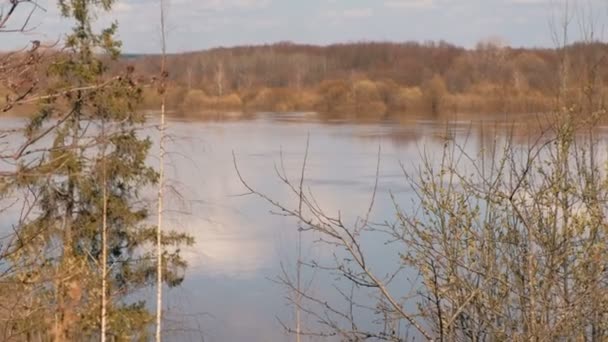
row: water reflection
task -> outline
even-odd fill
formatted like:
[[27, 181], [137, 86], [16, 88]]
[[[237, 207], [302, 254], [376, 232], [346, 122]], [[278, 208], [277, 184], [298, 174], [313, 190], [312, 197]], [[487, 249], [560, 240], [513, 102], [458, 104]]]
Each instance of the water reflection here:
[[[166, 303], [170, 340], [219, 341], [278, 341], [287, 339], [276, 317], [289, 322], [292, 316], [292, 309], [286, 306], [287, 290], [272, 281], [281, 272], [280, 264], [293, 265], [295, 258], [296, 224], [283, 217], [269, 214], [271, 207], [256, 198], [241, 195], [246, 191], [237, 177], [233, 162], [233, 152], [243, 175], [250, 184], [279, 202], [292, 203], [296, 199], [280, 181], [275, 172], [283, 169], [292, 180], [299, 177], [307, 139], [311, 141], [305, 183], [324, 210], [331, 215], [340, 214], [345, 221], [350, 223], [367, 211], [375, 182], [378, 157], [381, 163], [378, 194], [371, 220], [391, 220], [395, 214], [389, 191], [404, 205], [411, 203], [411, 190], [404, 181], [401, 165], [408, 170], [414, 170], [420, 162], [420, 154], [423, 149], [434, 157], [440, 156], [446, 134], [469, 139], [468, 146], [471, 150], [492, 142], [496, 134], [504, 132], [504, 126], [472, 124], [464, 119], [447, 126], [443, 122], [418, 120], [356, 124], [323, 120], [309, 113], [285, 115], [263, 114], [243, 120], [212, 121], [208, 122], [171, 121], [169, 131], [171, 135], [169, 176], [171, 187], [181, 194], [168, 197], [169, 216], [167, 227], [188, 232], [196, 238], [196, 245], [183, 251], [190, 266], [184, 286], [168, 292]], [[369, 241], [370, 265], [380, 272], [389, 271], [388, 267], [398, 262], [396, 254], [379, 241]], [[310, 273], [305, 277], [314, 279], [310, 290], [329, 300], [340, 301], [339, 296], [329, 287], [324, 287], [331, 279]], [[315, 235], [306, 235], [305, 240], [305, 259], [322, 259], [331, 256], [332, 251], [315, 244]], [[406, 295], [409, 289], [397, 289], [399, 294]], [[309, 316], [307, 324], [315, 324]], [[150, 130], [153, 140], [156, 133]]]
[[[368, 209], [376, 176], [376, 166], [380, 152], [379, 194], [373, 216], [379, 219], [393, 219], [393, 208], [388, 191], [405, 200], [411, 197], [410, 190], [403, 177], [400, 161], [408, 168], [419, 160], [421, 146], [432, 149], [442, 146], [442, 140], [435, 137], [438, 132], [444, 132], [445, 127], [437, 122], [379, 123], [356, 124], [336, 123], [329, 124], [308, 114], [275, 116], [263, 113], [256, 118], [243, 121], [209, 122], [172, 121], [170, 131], [176, 137], [171, 150], [181, 152], [174, 156], [171, 178], [181, 184], [182, 195], [188, 200], [188, 215], [176, 215], [175, 224], [195, 236], [198, 245], [185, 251], [191, 267], [184, 287], [169, 292], [169, 301], [173, 300], [172, 312], [190, 325], [200, 326], [205, 333], [206, 341], [263, 341], [287, 339], [276, 317], [280, 317], [289, 324], [292, 318], [292, 309], [286, 305], [287, 290], [272, 281], [281, 273], [281, 263], [288, 269], [295, 264], [296, 224], [283, 217], [269, 214], [271, 208], [257, 198], [241, 196], [245, 190], [237, 178], [232, 159], [233, 151], [243, 176], [251, 185], [283, 203], [293, 203], [294, 197], [276, 176], [275, 170], [284, 170], [291, 179], [299, 178], [307, 139], [311, 141], [306, 172], [306, 185], [327, 213], [340, 216], [349, 224]], [[370, 242], [370, 258], [377, 269], [382, 270], [397, 262], [395, 252], [388, 256], [383, 241]], [[305, 278], [312, 279], [311, 291], [331, 301], [340, 299], [331, 286], [323, 288], [334, 279], [325, 275], [308, 273]], [[304, 258], [320, 260], [331, 257], [333, 251], [314, 243], [315, 235], [306, 235]], [[182, 333], [173, 337], [184, 340], [195, 339], [195, 335]], [[469, 126], [453, 128], [458, 135]], [[314, 327], [314, 319], [308, 316], [309, 325]]]

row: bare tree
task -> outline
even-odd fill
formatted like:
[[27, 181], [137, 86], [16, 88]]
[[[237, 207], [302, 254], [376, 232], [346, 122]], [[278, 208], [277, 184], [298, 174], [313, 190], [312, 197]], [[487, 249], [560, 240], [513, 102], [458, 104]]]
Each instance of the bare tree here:
[[102, 208], [102, 230], [101, 234], [102, 238], [101, 249], [101, 279], [102, 283], [101, 290], [101, 321], [100, 338], [101, 342], [105, 342], [107, 334], [107, 294], [108, 262], [107, 258], [108, 246], [107, 231], [108, 227], [107, 222], [108, 211], [107, 176], [106, 153], [107, 145], [106, 136], [105, 117], [102, 121], [102, 131], [101, 138], [103, 139], [102, 146], [102, 183], [103, 181], [102, 199], [103, 203]]
[[160, 0], [161, 47], [162, 58], [161, 61], [161, 76], [160, 80], [159, 93], [161, 100], [159, 149], [159, 181], [157, 198], [158, 204], [157, 213], [158, 217], [157, 228], [156, 254], [157, 258], [157, 278], [156, 319], [156, 324], [155, 341], [160, 342], [162, 338], [162, 306], [163, 266], [162, 261], [163, 257], [162, 238], [162, 228], [163, 200], [165, 176], [164, 170], [165, 150], [165, 135], [166, 125], [165, 121], [166, 91], [167, 78], [168, 74], [166, 68], [166, 33], [165, 18], [166, 4], [165, 0]]
[[225, 77], [224, 66], [222, 62], [221, 61], [217, 63], [215, 74], [215, 80], [217, 92], [217, 97], [222, 97], [224, 94], [224, 87]]

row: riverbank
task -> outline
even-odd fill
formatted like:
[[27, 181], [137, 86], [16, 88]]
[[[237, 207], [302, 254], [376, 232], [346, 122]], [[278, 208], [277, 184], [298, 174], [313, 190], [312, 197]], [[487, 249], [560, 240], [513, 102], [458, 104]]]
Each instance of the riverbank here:
[[[227, 113], [240, 112], [315, 112], [343, 117], [366, 118], [381, 118], [388, 115], [411, 114], [423, 114], [430, 117], [448, 113], [476, 113], [480, 114], [493, 113], [535, 113], [551, 111], [555, 106], [556, 98], [533, 92], [519, 92], [490, 87], [469, 93], [451, 94], [444, 87], [441, 80], [436, 80], [424, 87], [401, 87], [390, 82], [363, 80], [352, 82], [340, 81], [326, 82], [312, 89], [295, 90], [286, 88], [264, 88], [221, 96], [208, 95], [200, 89], [190, 90], [177, 85], [170, 87], [168, 91], [168, 107], [178, 116], [206, 115], [221, 112]], [[142, 109], [153, 109], [161, 107], [158, 97], [153, 89], [145, 89], [143, 98]]]

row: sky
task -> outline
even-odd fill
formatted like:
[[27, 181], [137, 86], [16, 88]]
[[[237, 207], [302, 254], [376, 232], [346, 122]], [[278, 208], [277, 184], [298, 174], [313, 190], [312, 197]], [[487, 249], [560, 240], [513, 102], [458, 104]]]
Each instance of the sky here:
[[[481, 40], [497, 37], [511, 46], [550, 47], [555, 45], [552, 38], [551, 22], [563, 16], [564, 0], [168, 0], [168, 47], [171, 52], [193, 51], [222, 46], [261, 44], [283, 41], [324, 45], [341, 42], [368, 41], [416, 41], [443, 40], [465, 47], [472, 47]], [[115, 20], [119, 22], [119, 37], [123, 42], [123, 51], [127, 53], [154, 53], [159, 51], [159, 0], [118, 0], [111, 14], [99, 13], [97, 26], [101, 27]], [[70, 23], [60, 17], [55, 0], [37, 0], [45, 11], [37, 10], [30, 21], [31, 33], [4, 33], [1, 50], [19, 48], [30, 40], [56, 41], [65, 35]], [[608, 26], [608, 0], [570, 0], [570, 13], [576, 13], [587, 22], [594, 22], [597, 37], [603, 38], [604, 26]], [[29, 12], [30, 5], [24, 2], [11, 20], [14, 28]], [[579, 31], [579, 20], [572, 20], [573, 31]], [[8, 7], [8, 0], [0, 0], [4, 10]]]

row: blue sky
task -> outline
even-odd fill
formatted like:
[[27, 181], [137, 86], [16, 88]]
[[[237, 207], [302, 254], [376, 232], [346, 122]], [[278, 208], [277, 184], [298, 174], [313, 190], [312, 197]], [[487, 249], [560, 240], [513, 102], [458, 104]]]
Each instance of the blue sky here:
[[[559, 17], [565, 0], [169, 0], [168, 20], [169, 32], [169, 47], [172, 52], [204, 49], [212, 47], [291, 41], [301, 43], [324, 44], [368, 40], [399, 41], [414, 40], [419, 41], [443, 39], [456, 44], [471, 48], [478, 41], [491, 37], [499, 37], [512, 46], [553, 46], [550, 25], [552, 18]], [[100, 26], [112, 20], [118, 20], [125, 52], [156, 52], [159, 48], [158, 0], [119, 0], [112, 14], [99, 15]], [[53, 41], [60, 39], [70, 24], [59, 18], [54, 0], [39, 0], [40, 4], [47, 9], [47, 13], [37, 12], [33, 19], [36, 29], [28, 34], [6, 34], [2, 50], [23, 46], [24, 41], [35, 39]], [[604, 26], [608, 23], [608, 0], [570, 0], [571, 13], [583, 13], [595, 23], [597, 35], [603, 35]], [[579, 22], [574, 19], [572, 26], [576, 32]], [[24, 5], [19, 15], [24, 16], [27, 10]]]

